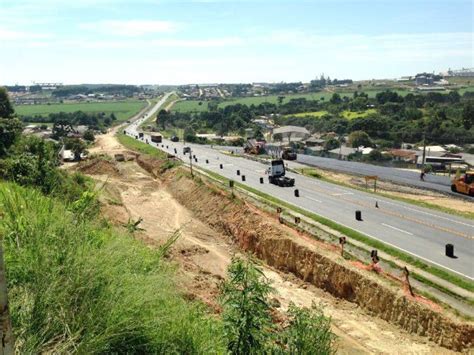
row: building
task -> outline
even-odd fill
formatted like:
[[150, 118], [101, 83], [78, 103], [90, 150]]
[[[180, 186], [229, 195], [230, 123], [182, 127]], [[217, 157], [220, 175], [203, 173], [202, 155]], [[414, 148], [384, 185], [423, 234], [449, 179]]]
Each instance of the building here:
[[312, 137], [308, 138], [305, 142], [305, 143], [307, 147], [320, 147], [324, 145], [325, 141], [324, 139], [314, 137], [313, 135]]
[[434, 81], [433, 77], [432, 76], [420, 75], [415, 78], [415, 84], [418, 85], [433, 85]]
[[384, 153], [386, 155], [391, 157], [393, 161], [401, 161], [403, 162], [415, 164], [417, 160], [417, 155], [418, 151], [405, 149], [392, 149]]
[[349, 147], [345, 146], [341, 146], [341, 147], [328, 151], [328, 155], [330, 158], [334, 158], [344, 160], [348, 160], [349, 155], [354, 154], [358, 151], [356, 148]]
[[306, 128], [298, 126], [283, 126], [273, 130], [272, 137], [273, 137], [277, 134], [281, 134], [282, 138], [282, 140], [287, 140], [288, 142], [293, 141], [302, 141], [310, 137], [310, 133], [309, 132]]

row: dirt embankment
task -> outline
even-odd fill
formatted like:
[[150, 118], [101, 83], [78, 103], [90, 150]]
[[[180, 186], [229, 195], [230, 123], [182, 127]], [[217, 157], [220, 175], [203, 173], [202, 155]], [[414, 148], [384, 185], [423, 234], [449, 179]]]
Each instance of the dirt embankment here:
[[[452, 316], [440, 312], [412, 299], [401, 289], [369, 272], [363, 271], [325, 248], [317, 248], [317, 244], [302, 238], [295, 237], [286, 229], [269, 222], [267, 218], [253, 211], [241, 200], [232, 198], [216, 187], [199, 181], [192, 181], [178, 169], [160, 176], [164, 184], [176, 200], [193, 212], [199, 220], [208, 224], [215, 229], [231, 236], [241, 249], [252, 253], [269, 265], [283, 271], [291, 272], [301, 279], [314, 285], [340, 298], [353, 302], [373, 315], [389, 322], [413, 334], [424, 336], [446, 348], [458, 351], [465, 351], [473, 346], [474, 338], [474, 325], [459, 321]], [[152, 173], [157, 174], [157, 163], [138, 157], [137, 161], [141, 167]]]

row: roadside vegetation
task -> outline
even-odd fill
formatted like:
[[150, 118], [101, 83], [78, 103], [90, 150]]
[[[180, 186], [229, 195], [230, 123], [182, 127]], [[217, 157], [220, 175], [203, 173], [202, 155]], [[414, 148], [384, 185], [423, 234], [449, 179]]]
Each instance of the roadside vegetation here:
[[[214, 133], [220, 136], [231, 135], [247, 136], [247, 129], [251, 129], [253, 138], [263, 139], [265, 131], [253, 119], [260, 117], [270, 117], [274, 124], [302, 126], [308, 129], [310, 133], [327, 134], [343, 136], [358, 132], [367, 136], [364, 146], [379, 148], [371, 157], [372, 160], [384, 159], [379, 150], [389, 148], [400, 148], [402, 143], [419, 144], [425, 139], [428, 144], [450, 144], [454, 142], [461, 146], [474, 142], [474, 101], [472, 93], [466, 92], [461, 96], [456, 90], [445, 94], [433, 92], [425, 94], [406, 93], [402, 95], [396, 91], [378, 91], [373, 97], [365, 92], [354, 91], [350, 96], [340, 93], [321, 93], [287, 96], [239, 98], [235, 100], [199, 102], [200, 109], [193, 111], [180, 110], [178, 105], [191, 105], [188, 101], [179, 102], [171, 113], [160, 111], [157, 122], [158, 129], [163, 130], [176, 128], [185, 129], [185, 134], [191, 137], [199, 133]], [[327, 147], [332, 149], [336, 148], [342, 143], [337, 141]]]
[[[98, 195], [91, 180], [78, 173], [70, 174], [58, 168], [56, 144], [33, 137], [21, 135], [21, 126], [4, 92], [0, 91], [0, 125], [2, 179], [0, 183], [0, 232], [4, 254], [10, 313], [15, 340], [15, 351], [19, 353], [142, 354], [260, 354], [262, 349], [276, 349], [281, 355], [294, 353], [295, 346], [320, 349], [322, 354], [331, 353], [334, 338], [330, 330], [330, 322], [318, 308], [303, 311], [292, 306], [288, 315], [289, 325], [284, 330], [272, 322], [269, 298], [270, 286], [259, 269], [249, 262], [237, 261], [229, 267], [229, 281], [222, 286], [222, 306], [226, 315], [224, 320], [199, 302], [186, 300], [175, 282], [175, 266], [165, 259], [169, 249], [179, 237], [179, 232], [170, 235], [168, 242], [157, 248], [151, 248], [133, 238], [138, 222], [129, 221], [125, 229], [118, 229], [101, 216]], [[120, 141], [132, 148], [160, 158], [165, 157], [159, 151], [125, 136], [119, 136]], [[309, 318], [320, 320], [317, 327], [301, 327]], [[282, 333], [278, 339], [272, 335], [278, 330]]]

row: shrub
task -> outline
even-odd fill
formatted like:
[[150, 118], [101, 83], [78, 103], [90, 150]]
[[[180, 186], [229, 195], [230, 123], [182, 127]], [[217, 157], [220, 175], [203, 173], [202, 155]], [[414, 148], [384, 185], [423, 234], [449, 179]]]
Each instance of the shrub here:
[[87, 194], [78, 202], [68, 206], [31, 188], [23, 188], [11, 183], [1, 183], [0, 188], [0, 210], [3, 216], [0, 222], [0, 234], [4, 236], [5, 258], [13, 328], [16, 339], [16, 352], [21, 353], [80, 353], [89, 354], [112, 353], [224, 353], [220, 322], [206, 315], [202, 306], [185, 302], [177, 291], [170, 266], [162, 262], [163, 252], [151, 250], [139, 242], [112, 229], [102, 226], [86, 212], [94, 199]]

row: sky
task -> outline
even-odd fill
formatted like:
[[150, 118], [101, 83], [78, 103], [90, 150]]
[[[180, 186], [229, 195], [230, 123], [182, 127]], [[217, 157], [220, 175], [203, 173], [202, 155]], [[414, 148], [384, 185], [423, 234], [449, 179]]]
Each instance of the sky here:
[[20, 84], [29, 85], [35, 82], [60, 82], [66, 84], [96, 83], [158, 84], [280, 82], [309, 81], [322, 74], [339, 79], [350, 78], [354, 80], [394, 78], [419, 72], [437, 72], [464, 67], [474, 67], [473, 36], [474, 11], [472, 0], [309, 0], [187, 0], [0, 0], [0, 84], [9, 85]]

